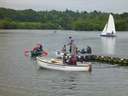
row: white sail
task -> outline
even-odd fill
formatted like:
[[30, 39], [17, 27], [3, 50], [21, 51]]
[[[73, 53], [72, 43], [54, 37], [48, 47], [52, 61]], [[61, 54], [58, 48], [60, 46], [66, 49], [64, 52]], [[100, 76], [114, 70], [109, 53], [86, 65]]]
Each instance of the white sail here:
[[104, 34], [106, 34], [107, 24], [106, 24], [103, 30], [102, 34], [106, 35]]
[[115, 36], [116, 35], [115, 26], [114, 19], [112, 15], [110, 13], [108, 21], [105, 26], [102, 33], [101, 32], [101, 36]]

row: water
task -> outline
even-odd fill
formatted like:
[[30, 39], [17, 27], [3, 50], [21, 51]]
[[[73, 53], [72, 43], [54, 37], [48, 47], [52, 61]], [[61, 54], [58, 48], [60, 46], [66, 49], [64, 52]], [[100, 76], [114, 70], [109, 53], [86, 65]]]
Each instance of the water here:
[[0, 95], [3, 96], [127, 96], [128, 92], [128, 67], [123, 67], [108, 65], [110, 64], [93, 63], [93, 69], [91, 73], [87, 72], [66, 72], [60, 71], [46, 70], [40, 69], [36, 63], [28, 57], [24, 57], [24, 49], [27, 48], [32, 49], [35, 45], [37, 43], [43, 43], [44, 47], [44, 49], [48, 51], [50, 58], [54, 56], [55, 51], [61, 49], [61, 48], [68, 37], [68, 36], [72, 36], [75, 40], [79, 47], [80, 48], [87, 47], [85, 46], [90, 45], [92, 47], [94, 55], [95, 54], [103, 54], [110, 55], [123, 56], [128, 57], [128, 52], [127, 50], [128, 46], [127, 41], [128, 43], [128, 32], [121, 32], [116, 35], [119, 35], [115, 38], [108, 39], [99, 37], [99, 32], [94, 32], [66, 31], [60, 31], [60, 30], [55, 33], [54, 30], [0, 30]]

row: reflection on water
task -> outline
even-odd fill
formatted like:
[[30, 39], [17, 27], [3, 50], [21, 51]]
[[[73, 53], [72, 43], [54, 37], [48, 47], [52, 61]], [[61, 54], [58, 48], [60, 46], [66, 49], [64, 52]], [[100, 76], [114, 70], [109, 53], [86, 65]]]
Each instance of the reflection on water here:
[[111, 37], [113, 38], [111, 38], [107, 37], [101, 37], [102, 45], [102, 50], [104, 54], [109, 54], [114, 55], [115, 53], [115, 48], [116, 38]]

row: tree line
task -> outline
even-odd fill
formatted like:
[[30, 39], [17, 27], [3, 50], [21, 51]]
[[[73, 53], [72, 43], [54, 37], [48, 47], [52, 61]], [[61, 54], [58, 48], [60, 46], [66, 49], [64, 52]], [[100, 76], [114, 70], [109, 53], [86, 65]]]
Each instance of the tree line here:
[[[66, 9], [68, 10], [62, 11], [58, 11], [54, 10], [48, 11], [36, 11], [31, 9], [21, 10], [17, 10], [4, 8], [0, 8], [0, 29], [54, 29], [71, 30], [87, 30], [94, 31], [95, 30], [99, 31], [103, 30], [104, 26], [108, 19], [108, 17], [110, 13], [107, 13], [94, 10], [93, 12], [82, 11], [82, 12], [77, 11], [73, 11]], [[114, 17], [115, 21], [116, 30], [121, 31], [128, 31], [128, 14], [126, 11], [125, 13], [117, 14], [112, 13]]]

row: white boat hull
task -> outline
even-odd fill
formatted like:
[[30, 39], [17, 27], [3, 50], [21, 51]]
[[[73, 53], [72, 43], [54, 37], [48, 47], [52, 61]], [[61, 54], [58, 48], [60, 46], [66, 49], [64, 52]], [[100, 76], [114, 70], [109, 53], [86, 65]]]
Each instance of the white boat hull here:
[[65, 71], [91, 71], [92, 67], [91, 68], [91, 64], [84, 64], [80, 65], [82, 64], [79, 65], [79, 64], [76, 66], [72, 65], [68, 65], [62, 64], [62, 61], [56, 61], [56, 63], [54, 63], [50, 60], [45, 59], [40, 57], [37, 57], [37, 63], [40, 67], [48, 69], [56, 70]]
[[102, 34], [99, 36], [106, 37], [116, 37], [116, 35], [111, 34], [107, 35], [109, 34], [103, 35]]

